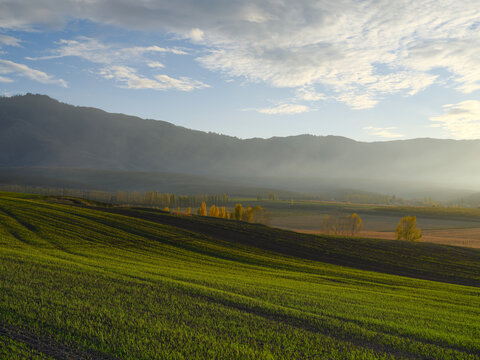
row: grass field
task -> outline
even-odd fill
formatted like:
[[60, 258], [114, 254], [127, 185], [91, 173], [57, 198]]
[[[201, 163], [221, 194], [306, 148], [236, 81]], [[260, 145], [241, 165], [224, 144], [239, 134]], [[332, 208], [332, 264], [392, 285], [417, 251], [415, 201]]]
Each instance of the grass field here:
[[274, 229], [265, 226], [211, 218], [176, 216], [152, 209], [111, 208], [72, 206], [51, 198], [0, 193], [0, 358], [23, 359], [374, 359], [480, 359], [480, 250], [430, 244], [364, 239], [322, 237]]

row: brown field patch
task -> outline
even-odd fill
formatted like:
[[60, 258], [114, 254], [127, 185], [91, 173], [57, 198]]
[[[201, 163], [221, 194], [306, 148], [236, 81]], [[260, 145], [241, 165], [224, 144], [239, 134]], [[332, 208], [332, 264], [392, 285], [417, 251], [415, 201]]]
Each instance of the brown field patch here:
[[[423, 231], [423, 242], [429, 242], [441, 244], [476, 248], [480, 249], [480, 228], [468, 228], [464, 229], [449, 229], [427, 230]], [[359, 235], [360, 237], [364, 237], [382, 239], [395, 239], [395, 236], [394, 232], [375, 231], [361, 231]], [[321, 232], [317, 230], [307, 229], [300, 229], [286, 228], [284, 229], [311, 234], [321, 234]]]

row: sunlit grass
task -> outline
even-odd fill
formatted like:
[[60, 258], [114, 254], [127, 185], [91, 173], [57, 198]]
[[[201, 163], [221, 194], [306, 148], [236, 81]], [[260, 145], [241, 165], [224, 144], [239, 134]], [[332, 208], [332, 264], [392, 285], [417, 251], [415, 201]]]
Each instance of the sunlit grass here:
[[[53, 344], [93, 357], [106, 354], [116, 358], [145, 359], [382, 359], [405, 358], [438, 359], [478, 359], [480, 351], [480, 288], [423, 280], [329, 264], [296, 254], [295, 233], [269, 238], [267, 234], [276, 232], [266, 227], [212, 219], [184, 218], [163, 214], [164, 224], [140, 211], [136, 217], [47, 202], [40, 197], [16, 196], [1, 194], [0, 200], [0, 326], [10, 329], [10, 336], [0, 332], [0, 354], [10, 351], [19, 358], [30, 352], [39, 359], [42, 354], [37, 343], [31, 343], [21, 334], [37, 334], [41, 340], [50, 344], [43, 353], [52, 356]], [[203, 231], [210, 221], [214, 229], [237, 230], [247, 238], [257, 235], [264, 246], [254, 246], [243, 238], [233, 239]], [[459, 257], [459, 277], [475, 282], [477, 278], [469, 273], [470, 265]], [[319, 245], [311, 244], [312, 251], [330, 251], [335, 260], [335, 248], [326, 240], [318, 239]], [[381, 250], [386, 262], [400, 261], [391, 253]], [[298, 246], [306, 246], [306, 238], [299, 240]], [[284, 249], [289, 240], [292, 254]], [[375, 243], [364, 244], [373, 248]]]

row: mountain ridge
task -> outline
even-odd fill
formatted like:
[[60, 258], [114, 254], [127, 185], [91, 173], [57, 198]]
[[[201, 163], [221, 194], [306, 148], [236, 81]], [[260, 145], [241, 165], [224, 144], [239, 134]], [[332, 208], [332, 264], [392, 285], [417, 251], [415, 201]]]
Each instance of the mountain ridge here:
[[329, 135], [323, 136], [307, 134], [283, 137], [241, 139], [231, 136], [189, 129], [161, 120], [143, 119], [129, 115], [110, 113], [96, 108], [67, 105], [44, 95], [26, 95], [0, 98], [0, 167], [57, 167], [166, 172], [229, 177], [266, 177], [361, 178], [382, 181], [410, 181], [463, 184], [468, 184], [477, 187], [480, 182], [480, 167], [477, 162], [480, 151], [480, 140], [463, 140], [422, 138], [390, 141], [362, 142], [341, 136]]

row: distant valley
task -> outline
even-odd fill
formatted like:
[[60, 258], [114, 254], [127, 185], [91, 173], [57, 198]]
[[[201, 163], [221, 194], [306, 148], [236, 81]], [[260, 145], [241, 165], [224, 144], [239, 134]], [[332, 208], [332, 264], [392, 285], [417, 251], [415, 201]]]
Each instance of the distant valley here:
[[[167, 178], [184, 184], [172, 190], [188, 192], [190, 187], [210, 192], [212, 187], [218, 190], [238, 193], [274, 190], [281, 191], [317, 194], [351, 190], [395, 194], [408, 197], [435, 197], [445, 200], [469, 196], [480, 189], [480, 168], [478, 159], [480, 152], [480, 140], [463, 141], [427, 139], [365, 143], [342, 137], [305, 135], [265, 139], [256, 138], [244, 140], [228, 136], [191, 130], [162, 121], [142, 119], [121, 114], [111, 114], [98, 109], [68, 105], [43, 95], [28, 94], [23, 96], [5, 97], [0, 100], [0, 182], [11, 182], [15, 175], [31, 185], [51, 183], [53, 178], [62, 186], [78, 186], [114, 189], [137, 186], [141, 189], [161, 187], [160, 191], [173, 181], [157, 180], [168, 174]], [[81, 169], [86, 174], [79, 176], [76, 169]]]

